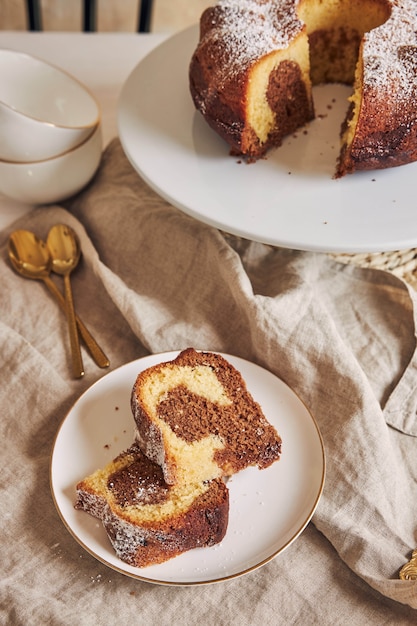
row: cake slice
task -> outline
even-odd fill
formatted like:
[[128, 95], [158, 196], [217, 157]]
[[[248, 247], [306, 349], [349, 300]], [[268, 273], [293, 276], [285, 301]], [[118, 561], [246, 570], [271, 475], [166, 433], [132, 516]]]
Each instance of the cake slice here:
[[131, 405], [137, 429], [137, 441], [144, 454], [162, 468], [165, 481], [169, 484], [198, 483], [216, 478], [229, 476], [249, 466], [257, 466], [261, 469], [268, 467], [281, 456], [281, 438], [275, 429], [266, 419], [259, 404], [251, 396], [239, 371], [218, 353], [200, 352], [188, 347], [172, 361], [152, 366], [139, 374], [132, 390]]
[[195, 483], [186, 482], [172, 486], [165, 482], [161, 468], [145, 456], [135, 442], [129, 449], [122, 453], [102, 469], [98, 470], [76, 485], [77, 497], [75, 508], [80, 509], [100, 519], [118, 557], [130, 565], [142, 567], [163, 562], [193, 548], [211, 546], [220, 542], [226, 533], [229, 507], [229, 492], [222, 479]]

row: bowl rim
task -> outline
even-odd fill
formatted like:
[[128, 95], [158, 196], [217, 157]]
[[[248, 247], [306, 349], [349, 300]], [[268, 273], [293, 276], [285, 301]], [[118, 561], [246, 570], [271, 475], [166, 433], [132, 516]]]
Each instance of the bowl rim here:
[[63, 75], [76, 84], [89, 96], [95, 105], [97, 110], [97, 114], [94, 121], [90, 124], [67, 126], [69, 125], [60, 124], [39, 118], [33, 115], [22, 112], [15, 107], [7, 103], [0, 96], [0, 105], [20, 116], [39, 123], [39, 124], [44, 125], [62, 130], [74, 131], [75, 130], [84, 130], [90, 128], [94, 128], [101, 122], [102, 116], [102, 112], [100, 104], [97, 98], [89, 87], [71, 73], [60, 67], [33, 54], [19, 50], [15, 50], [12, 48], [6, 48], [0, 47], [0, 56], [4, 53], [10, 53], [15, 56], [26, 57], [54, 70]]
[[80, 149], [88, 142], [93, 139], [97, 132], [102, 130], [101, 122], [98, 122], [94, 128], [93, 127], [90, 134], [81, 142], [75, 146], [61, 153], [51, 157], [45, 159], [41, 159], [36, 161], [12, 161], [0, 158], [0, 168], [3, 164], [6, 165], [27, 167], [28, 165], [35, 166], [52, 161], [55, 161], [76, 151]]

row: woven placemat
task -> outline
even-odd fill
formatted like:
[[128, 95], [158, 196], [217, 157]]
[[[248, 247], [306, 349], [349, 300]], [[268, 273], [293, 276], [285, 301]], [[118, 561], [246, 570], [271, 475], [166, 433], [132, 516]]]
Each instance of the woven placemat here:
[[[354, 254], [348, 253], [328, 253], [328, 256], [339, 262], [347, 264], [354, 264], [361, 267], [366, 267], [388, 271], [402, 279], [417, 290], [417, 248], [409, 248], [411, 249], [372, 253], [358, 253]], [[221, 231], [224, 237], [235, 250], [239, 251], [247, 245], [247, 240], [235, 235]]]
[[390, 252], [372, 253], [350, 254], [331, 254], [330, 256], [340, 262], [347, 263], [351, 263], [363, 267], [369, 267], [389, 271], [401, 278], [413, 287], [417, 289], [417, 247], [410, 249]]

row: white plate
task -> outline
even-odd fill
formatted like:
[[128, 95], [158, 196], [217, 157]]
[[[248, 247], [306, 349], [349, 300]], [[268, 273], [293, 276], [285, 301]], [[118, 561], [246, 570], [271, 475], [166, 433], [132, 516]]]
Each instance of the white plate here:
[[180, 209], [202, 221], [233, 234], [264, 243], [304, 250], [350, 252], [370, 252], [408, 248], [417, 245], [417, 222], [414, 201], [414, 181], [417, 177], [417, 163], [386, 170], [354, 174], [338, 180], [332, 180], [339, 148], [339, 129], [346, 112], [349, 88], [338, 85], [321, 86], [314, 89], [317, 119], [307, 126], [307, 135], [300, 131], [293, 137], [289, 137], [280, 148], [270, 153], [267, 159], [247, 165], [230, 156], [228, 147], [208, 126], [193, 106], [188, 85], [188, 66], [198, 38], [198, 27], [192, 27], [170, 38], [149, 54], [133, 71], [123, 87], [118, 110], [119, 135], [126, 155], [138, 172], [157, 193]]
[[179, 353], [171, 352], [146, 357], [122, 366], [102, 378], [81, 396], [65, 418], [56, 438], [51, 461], [51, 484], [53, 497], [59, 514], [71, 534], [89, 553], [113, 569], [138, 579], [161, 584], [192, 585], [226, 580], [248, 572], [266, 563], [291, 544], [307, 525], [317, 505], [324, 485], [325, 459], [321, 437], [316, 423], [303, 404], [284, 383], [268, 371], [254, 364], [233, 356], [225, 355], [228, 360], [241, 371], [253, 396], [261, 405], [268, 419], [278, 430], [283, 440], [282, 458], [265, 471], [250, 467], [234, 476], [228, 483], [230, 494], [230, 512], [228, 529], [224, 540], [217, 546], [192, 550], [162, 564], [145, 568], [135, 568], [118, 559], [100, 522], [85, 512], [74, 509], [76, 483], [87, 475], [106, 464], [133, 442], [134, 423], [130, 408], [130, 393], [138, 373], [151, 365], [172, 359]]

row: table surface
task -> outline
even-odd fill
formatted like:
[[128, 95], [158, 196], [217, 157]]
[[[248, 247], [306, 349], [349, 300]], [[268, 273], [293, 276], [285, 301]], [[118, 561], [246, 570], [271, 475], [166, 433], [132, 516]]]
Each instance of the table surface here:
[[[59, 33], [49, 32], [35, 33], [2, 31], [0, 35], [0, 47], [27, 52], [54, 64], [70, 73], [89, 88], [94, 93], [101, 107], [104, 148], [117, 134], [117, 104], [121, 89], [125, 81], [138, 62], [153, 48], [163, 41], [166, 35], [158, 34], [114, 33]], [[12, 200], [0, 194], [0, 230], [29, 211], [33, 207]]]

